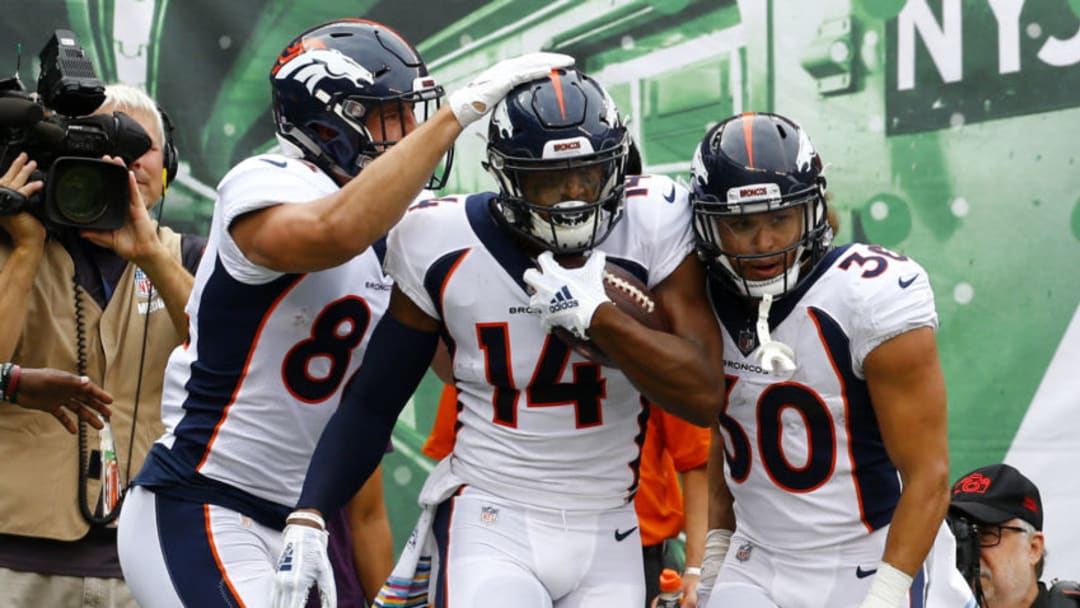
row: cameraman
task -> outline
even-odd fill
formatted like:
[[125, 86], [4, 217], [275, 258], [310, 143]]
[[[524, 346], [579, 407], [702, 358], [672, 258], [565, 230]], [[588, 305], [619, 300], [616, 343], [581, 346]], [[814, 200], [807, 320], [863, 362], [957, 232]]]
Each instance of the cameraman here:
[[[125, 85], [110, 85], [98, 113], [125, 112], [148, 133], [153, 145], [129, 166], [130, 203], [125, 224], [112, 232], [48, 228], [29, 212], [0, 217], [0, 261], [6, 279], [0, 290], [0, 359], [32, 367], [52, 367], [87, 375], [113, 395], [111, 423], [121, 487], [137, 472], [151, 443], [163, 432], [159, 405], [165, 361], [187, 332], [184, 308], [193, 284], [193, 272], [206, 240], [159, 228], [147, 212], [164, 197], [163, 153], [170, 137], [156, 104], [144, 91]], [[104, 523], [112, 519], [100, 509], [98, 431], [82, 423], [76, 440], [42, 413], [2, 404], [0, 414], [0, 458], [6, 469], [0, 480], [0, 606], [135, 606], [122, 579], [115, 546], [115, 529]], [[22, 155], [1, 185], [27, 195], [42, 186], [26, 182], [35, 165]]]
[[961, 477], [954, 485], [949, 509], [950, 521], [955, 533], [958, 526], [970, 530], [971, 534], [957, 533], [958, 545], [963, 544], [967, 535], [974, 546], [967, 552], [959, 545], [958, 556], [971, 555], [958, 559], [958, 568], [967, 576], [981, 605], [990, 608], [1048, 608], [1080, 606], [1080, 596], [1076, 595], [1076, 583], [1056, 583], [1051, 591], [1040, 580], [1045, 562], [1045, 539], [1042, 531], [1043, 509], [1039, 491], [1032, 481], [1008, 464], [996, 464], [979, 468]]

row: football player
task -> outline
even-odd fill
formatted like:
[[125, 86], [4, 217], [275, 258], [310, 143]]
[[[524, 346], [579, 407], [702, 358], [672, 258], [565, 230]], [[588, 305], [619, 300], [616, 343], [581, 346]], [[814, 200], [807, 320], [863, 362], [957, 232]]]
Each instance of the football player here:
[[[687, 192], [665, 176], [624, 176], [630, 137], [610, 97], [595, 80], [574, 69], [561, 69], [515, 88], [493, 111], [488, 133], [487, 167], [499, 183], [499, 191], [426, 200], [414, 205], [389, 236], [386, 266], [395, 283], [388, 312], [374, 330], [368, 356], [318, 445], [296, 513], [291, 514], [284, 541], [295, 559], [278, 574], [282, 587], [303, 587], [327, 568], [318, 541], [309, 539], [310, 520], [339, 507], [373, 469], [400, 410], [414, 390], [442, 335], [449, 347], [461, 411], [454, 449], [428, 479], [420, 500], [434, 509], [431, 528], [441, 566], [431, 580], [435, 605], [483, 607], [522, 606], [635, 606], [644, 604], [641, 545], [633, 503], [637, 463], [647, 417], [642, 395], [678, 415], [704, 426], [717, 415], [723, 396], [720, 332], [704, 298], [704, 272], [694, 254]], [[608, 301], [601, 277], [605, 261], [630, 270], [650, 288], [672, 324], [671, 334], [645, 327]], [[559, 326], [596, 344], [618, 367], [604, 367], [581, 356], [548, 331]]]
[[708, 269], [711, 301], [723, 328], [728, 397], [712, 439], [710, 524], [700, 592], [709, 607], [767, 608], [944, 606], [973, 606], [973, 599], [956, 570], [954, 541], [943, 521], [949, 500], [945, 387], [935, 342], [937, 319], [928, 273], [911, 258], [878, 246], [856, 243], [834, 248], [827, 214], [822, 161], [804, 131], [791, 120], [775, 114], [749, 113], [727, 119], [711, 129], [694, 152], [691, 168], [691, 196], [698, 250]]
[[[295, 503], [315, 443], [339, 401], [344, 383], [359, 366], [366, 345], [390, 298], [390, 281], [382, 274], [380, 239], [419, 193], [464, 126], [479, 118], [516, 83], [573, 61], [568, 56], [536, 54], [497, 64], [417, 127], [417, 119], [443, 95], [414, 48], [389, 27], [373, 22], [346, 18], [306, 30], [284, 49], [270, 72], [277, 133], [284, 153], [253, 156], [233, 168], [221, 181], [208, 244], [187, 309], [190, 320], [189, 340], [173, 352], [166, 370], [162, 415], [167, 432], [154, 446], [125, 505], [119, 531], [119, 552], [125, 576], [140, 606], [267, 606], [286, 515]], [[322, 590], [328, 603], [333, 603], [333, 584]]]

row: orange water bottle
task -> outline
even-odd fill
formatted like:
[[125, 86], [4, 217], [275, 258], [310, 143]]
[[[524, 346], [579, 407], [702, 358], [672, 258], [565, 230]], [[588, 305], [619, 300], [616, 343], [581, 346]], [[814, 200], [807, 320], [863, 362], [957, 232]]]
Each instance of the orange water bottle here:
[[659, 581], [660, 593], [656, 604], [656, 608], [680, 608], [682, 601], [682, 580], [680, 574], [674, 570], [669, 568], [665, 568], [660, 575]]

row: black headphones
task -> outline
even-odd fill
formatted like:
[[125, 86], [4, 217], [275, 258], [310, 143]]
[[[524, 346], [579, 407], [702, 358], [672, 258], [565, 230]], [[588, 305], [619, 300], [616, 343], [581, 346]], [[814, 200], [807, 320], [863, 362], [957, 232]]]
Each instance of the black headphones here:
[[159, 104], [157, 109], [161, 118], [164, 129], [164, 140], [162, 145], [163, 157], [163, 167], [165, 171], [164, 179], [163, 183], [166, 188], [172, 183], [177, 174], [179, 161], [177, 152], [174, 141], [174, 126], [168, 115]]

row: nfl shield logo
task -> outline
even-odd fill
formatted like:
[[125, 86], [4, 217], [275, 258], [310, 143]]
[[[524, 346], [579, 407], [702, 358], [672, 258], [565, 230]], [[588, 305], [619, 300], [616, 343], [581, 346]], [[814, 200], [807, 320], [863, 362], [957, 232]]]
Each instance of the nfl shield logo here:
[[737, 347], [744, 356], [748, 356], [757, 346], [757, 336], [755, 330], [752, 328], [744, 328], [739, 333], [737, 341]]
[[492, 524], [496, 521], [498, 513], [498, 509], [494, 507], [488, 506], [483, 506], [481, 510], [481, 521], [486, 524]]
[[753, 545], [748, 542], [741, 545], [738, 549], [735, 557], [739, 562], [743, 562], [747, 561], [750, 557], [753, 549]]
[[153, 290], [153, 286], [150, 280], [144, 272], [140, 268], [136, 267], [134, 277], [135, 288], [137, 296], [143, 299], [148, 299], [151, 297]]

